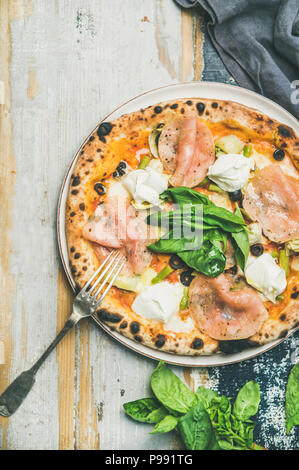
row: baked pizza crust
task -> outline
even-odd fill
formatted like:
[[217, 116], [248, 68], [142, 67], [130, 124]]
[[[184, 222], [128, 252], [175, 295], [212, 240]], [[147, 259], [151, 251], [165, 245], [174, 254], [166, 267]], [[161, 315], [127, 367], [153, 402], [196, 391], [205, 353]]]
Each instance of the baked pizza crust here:
[[[103, 127], [98, 126], [79, 150], [76, 164], [71, 178], [66, 207], [66, 230], [70, 267], [77, 286], [81, 289], [99, 265], [98, 261], [91, 243], [83, 238], [82, 231], [91, 212], [87, 202], [88, 181], [95, 170], [100, 178], [104, 178], [115, 170], [120, 161], [106, 151], [111, 141], [123, 134], [146, 128], [151, 129], [161, 122], [167, 122], [182, 116], [199, 117], [211, 123], [224, 122], [226, 126], [233, 130], [249, 130], [252, 137], [259, 137], [283, 149], [291, 158], [295, 167], [299, 170], [299, 138], [291, 128], [255, 110], [235, 102], [197, 98], [189, 98], [163, 102], [121, 117], [110, 123], [112, 127], [107, 134], [103, 136]], [[162, 325], [137, 316], [132, 310], [121, 303], [117, 295], [118, 288], [113, 287], [96, 314], [99, 320], [120, 333], [149, 347], [181, 355], [202, 355], [213, 354], [227, 350], [226, 346], [195, 329], [187, 333], [176, 333], [164, 330]], [[261, 345], [286, 335], [288, 331], [298, 325], [299, 315], [299, 300], [289, 299], [279, 317], [267, 320], [260, 331], [248, 340], [232, 341], [234, 351], [239, 345], [243, 348], [249, 345]]]

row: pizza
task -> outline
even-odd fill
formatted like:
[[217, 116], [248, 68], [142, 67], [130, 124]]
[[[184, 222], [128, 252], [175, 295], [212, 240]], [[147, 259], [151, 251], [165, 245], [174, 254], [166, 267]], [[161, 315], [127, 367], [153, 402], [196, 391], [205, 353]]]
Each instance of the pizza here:
[[81, 288], [112, 250], [119, 250], [125, 257], [126, 263], [95, 315], [110, 328], [146, 346], [181, 355], [204, 355], [235, 352], [251, 346], [261, 345], [285, 336], [299, 322], [299, 139], [293, 129], [255, 110], [235, 102], [197, 98], [187, 98], [160, 103], [100, 124], [80, 149], [70, 181], [66, 210], [66, 228], [70, 268], [77, 286]]

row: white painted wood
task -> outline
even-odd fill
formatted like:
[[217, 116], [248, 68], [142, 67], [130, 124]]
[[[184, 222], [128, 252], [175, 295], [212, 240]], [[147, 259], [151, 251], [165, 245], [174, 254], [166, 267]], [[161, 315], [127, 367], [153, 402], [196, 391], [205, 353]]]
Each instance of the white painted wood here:
[[[120, 103], [143, 91], [179, 80], [181, 57], [181, 13], [171, 0], [97, 0], [69, 0], [50, 1], [34, 0], [32, 14], [11, 21], [11, 39], [12, 43], [11, 74], [13, 146], [17, 169], [13, 209], [13, 252], [11, 256], [11, 271], [16, 283], [12, 325], [13, 351], [11, 378], [31, 364], [56, 333], [57, 275], [59, 264], [55, 232], [57, 199], [64, 173], [77, 147], [99, 120]], [[124, 417], [121, 407], [122, 402], [136, 398], [146, 393], [147, 380], [153, 367], [152, 362], [137, 356], [121, 347], [92, 325], [90, 335], [90, 366], [93, 372], [95, 400], [99, 407], [103, 406], [103, 418], [98, 425], [101, 448], [169, 448], [169, 437], [148, 437], [148, 426], [138, 426]], [[36, 385], [23, 406], [9, 421], [7, 445], [9, 449], [58, 449], [59, 434], [57, 376], [58, 372], [55, 353], [39, 373]], [[77, 337], [77, 368], [79, 377], [80, 357], [78, 332]], [[78, 380], [77, 398], [80, 385]]]

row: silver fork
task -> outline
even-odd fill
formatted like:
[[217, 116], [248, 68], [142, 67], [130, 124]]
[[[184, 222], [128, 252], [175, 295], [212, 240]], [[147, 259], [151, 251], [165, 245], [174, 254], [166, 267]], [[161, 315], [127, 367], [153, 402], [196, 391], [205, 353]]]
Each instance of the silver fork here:
[[69, 318], [60, 332], [46, 350], [31, 368], [21, 373], [8, 387], [0, 396], [0, 415], [4, 417], [9, 417], [18, 409], [30, 391], [35, 382], [35, 375], [40, 367], [49, 355], [66, 334], [70, 330], [83, 318], [89, 317], [96, 311], [108, 292], [123, 266], [125, 262], [125, 258], [119, 252], [111, 251], [108, 256], [74, 299], [73, 310]]

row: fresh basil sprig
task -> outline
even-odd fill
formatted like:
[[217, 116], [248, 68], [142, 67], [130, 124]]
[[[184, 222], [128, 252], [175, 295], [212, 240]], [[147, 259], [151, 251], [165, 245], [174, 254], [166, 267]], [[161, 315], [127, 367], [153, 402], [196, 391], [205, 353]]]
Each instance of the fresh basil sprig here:
[[286, 414], [286, 431], [288, 435], [294, 425], [299, 425], [299, 363], [296, 363], [291, 370], [288, 380], [287, 384], [286, 393], [286, 404], [285, 408]]
[[[148, 224], [156, 225], [162, 227], [167, 227], [168, 231], [160, 240], [148, 246], [150, 250], [160, 253], [175, 253], [190, 267], [211, 277], [215, 277], [224, 271], [226, 259], [225, 254], [227, 239], [230, 238], [238, 265], [244, 270], [249, 251], [249, 240], [245, 222], [238, 206], [234, 213], [223, 208], [217, 206], [209, 200], [207, 196], [189, 188], [183, 187], [169, 188], [160, 195], [161, 199], [172, 201], [178, 204], [179, 208], [172, 211], [160, 211], [150, 214], [146, 219]], [[187, 238], [184, 234], [185, 227], [195, 235]], [[202, 210], [198, 210], [200, 204]]]
[[[254, 422], [249, 419], [257, 412], [260, 399], [259, 388], [257, 382], [251, 381], [244, 385], [238, 394], [232, 411], [230, 399], [224, 396], [220, 396], [217, 392], [201, 387], [194, 393], [161, 361], [152, 374], [151, 384], [155, 397], [138, 400], [124, 404], [125, 412], [132, 418], [139, 421], [156, 424], [151, 434], [164, 433], [175, 430], [179, 433], [187, 449], [196, 450], [208, 449], [213, 450], [223, 449], [228, 450], [248, 450], [253, 448], [253, 438]], [[254, 449], [263, 449], [255, 445]]]

